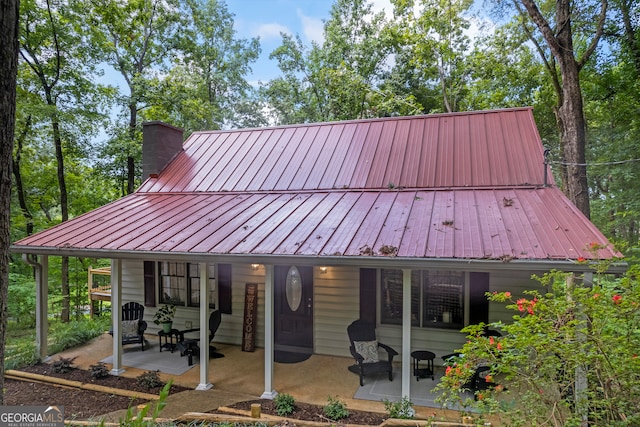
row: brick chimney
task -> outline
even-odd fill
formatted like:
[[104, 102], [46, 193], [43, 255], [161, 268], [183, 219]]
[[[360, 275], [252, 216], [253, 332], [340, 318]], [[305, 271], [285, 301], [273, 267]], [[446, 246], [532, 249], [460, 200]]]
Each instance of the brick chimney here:
[[183, 137], [183, 130], [160, 121], [143, 122], [143, 150], [142, 154], [143, 164], [143, 172], [142, 179], [143, 181], [153, 175], [157, 175], [182, 149]]

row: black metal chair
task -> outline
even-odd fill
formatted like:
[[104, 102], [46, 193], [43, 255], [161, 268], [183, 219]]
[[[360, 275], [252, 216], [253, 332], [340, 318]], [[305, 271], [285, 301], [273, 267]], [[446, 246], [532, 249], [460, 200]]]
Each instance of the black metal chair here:
[[[491, 368], [485, 365], [478, 365], [468, 382], [464, 384], [462, 388], [470, 391], [475, 394], [476, 392], [485, 390], [496, 385], [492, 382], [488, 381], [486, 376], [490, 374]], [[462, 353], [453, 353], [442, 356], [442, 359], [445, 365], [454, 366], [463, 360], [464, 356]], [[483, 337], [502, 337], [501, 333], [497, 331], [489, 329], [485, 327], [480, 335]]]
[[[145, 307], [141, 304], [136, 302], [128, 302], [122, 306], [122, 321], [121, 325], [122, 331], [122, 345], [133, 344], [141, 344], [142, 350], [144, 352], [144, 345], [145, 341], [144, 334], [147, 328], [147, 323], [143, 320], [144, 310]], [[108, 332], [113, 336], [113, 329]]]
[[[389, 346], [377, 341], [374, 324], [360, 319], [353, 322], [348, 326], [347, 331], [350, 342], [350, 351], [356, 362], [356, 364], [351, 370], [359, 374], [360, 380], [360, 386], [364, 386], [364, 377], [370, 374], [383, 372], [388, 374], [389, 381], [393, 381], [393, 368], [392, 364], [394, 356], [399, 354]], [[378, 353], [378, 349], [383, 349], [386, 353], [386, 358], [380, 359]]]
[[[185, 338], [184, 334], [195, 332], [199, 332], [201, 328], [194, 328], [192, 329], [184, 330], [179, 332], [178, 342], [177, 346], [181, 356], [188, 356], [188, 362], [189, 366], [193, 364], [193, 356], [199, 356], [200, 350], [198, 344], [200, 343], [198, 338]], [[221, 314], [220, 310], [214, 310], [209, 317], [209, 339], [210, 357], [216, 358], [220, 357], [224, 357], [224, 355], [217, 352], [217, 350], [211, 343], [221, 323]]]

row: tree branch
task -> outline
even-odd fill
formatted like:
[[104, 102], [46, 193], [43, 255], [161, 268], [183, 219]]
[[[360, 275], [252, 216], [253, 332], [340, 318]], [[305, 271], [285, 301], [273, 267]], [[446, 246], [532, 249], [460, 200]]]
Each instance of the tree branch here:
[[588, 60], [595, 50], [603, 33], [606, 19], [606, 15], [608, 4], [607, 0], [601, 0], [601, 9], [598, 17], [596, 33], [592, 39], [589, 46], [582, 56], [577, 62], [578, 70], [580, 71]]

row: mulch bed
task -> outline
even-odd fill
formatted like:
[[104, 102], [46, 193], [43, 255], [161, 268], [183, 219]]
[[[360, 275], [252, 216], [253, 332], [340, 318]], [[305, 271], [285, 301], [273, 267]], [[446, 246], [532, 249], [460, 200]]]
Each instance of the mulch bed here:
[[[30, 405], [43, 406], [55, 405], [64, 406], [65, 419], [81, 420], [94, 419], [102, 415], [147, 403], [147, 401], [90, 390], [56, 386], [31, 380], [23, 381], [5, 379], [5, 387], [4, 404], [11, 406], [26, 406]], [[93, 378], [88, 370], [73, 368], [67, 373], [54, 372], [51, 364], [40, 364], [22, 368], [21, 371], [86, 383], [158, 395], [162, 387], [148, 389], [139, 385], [137, 379], [110, 375], [102, 378]], [[321, 406], [295, 401], [295, 411], [285, 418], [295, 420], [328, 422]], [[384, 414], [349, 409], [349, 417], [340, 420], [333, 425], [354, 424], [375, 426], [380, 424], [389, 417]], [[261, 399], [241, 402], [229, 406], [234, 409], [250, 411], [252, 403], [260, 403], [262, 414], [278, 415], [273, 400]], [[192, 389], [173, 385], [170, 394]], [[288, 426], [296, 426], [289, 421]]]
[[[31, 380], [16, 380], [5, 378], [4, 404], [8, 406], [48, 406], [53, 405], [64, 406], [65, 419], [72, 420], [86, 420], [116, 411], [135, 407], [149, 402], [142, 399], [133, 399], [129, 397], [72, 387], [63, 387]], [[151, 394], [159, 394], [163, 387], [147, 389], [139, 385], [136, 379], [110, 375], [102, 378], [93, 378], [87, 370], [73, 368], [67, 373], [54, 372], [51, 364], [39, 364], [19, 369], [21, 371], [86, 383], [94, 384], [102, 386]], [[179, 386], [171, 385], [170, 394], [190, 389]]]
[[[388, 417], [386, 414], [348, 409], [349, 416], [340, 420], [335, 420], [339, 423], [331, 423], [332, 425], [353, 424], [376, 426], [384, 422]], [[328, 418], [324, 415], [323, 406], [315, 405], [299, 402], [295, 402], [295, 408], [293, 413], [284, 418], [296, 420], [312, 421], [319, 422], [329, 422]], [[229, 408], [250, 411], [252, 404], [257, 403], [261, 404], [261, 413], [278, 416], [274, 401], [264, 399], [256, 400], [240, 402], [229, 406]], [[290, 426], [295, 426], [295, 424], [287, 424]]]

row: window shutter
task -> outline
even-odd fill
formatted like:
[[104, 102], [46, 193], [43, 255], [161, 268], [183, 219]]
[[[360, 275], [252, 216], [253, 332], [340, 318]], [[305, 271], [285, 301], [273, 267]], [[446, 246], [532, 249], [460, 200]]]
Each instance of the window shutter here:
[[369, 268], [360, 268], [360, 282], [359, 286], [360, 304], [360, 319], [372, 323], [376, 324], [376, 284], [377, 270]]
[[144, 305], [148, 307], [156, 307], [156, 296], [155, 291], [156, 287], [155, 270], [155, 262], [151, 261], [143, 261], [144, 291]]
[[489, 273], [475, 272], [470, 272], [470, 299], [469, 324], [489, 323], [489, 302], [485, 294], [489, 291], [489, 286], [490, 282], [489, 277]]
[[232, 268], [231, 264], [218, 264], [218, 283], [220, 312], [224, 314], [232, 314]]

